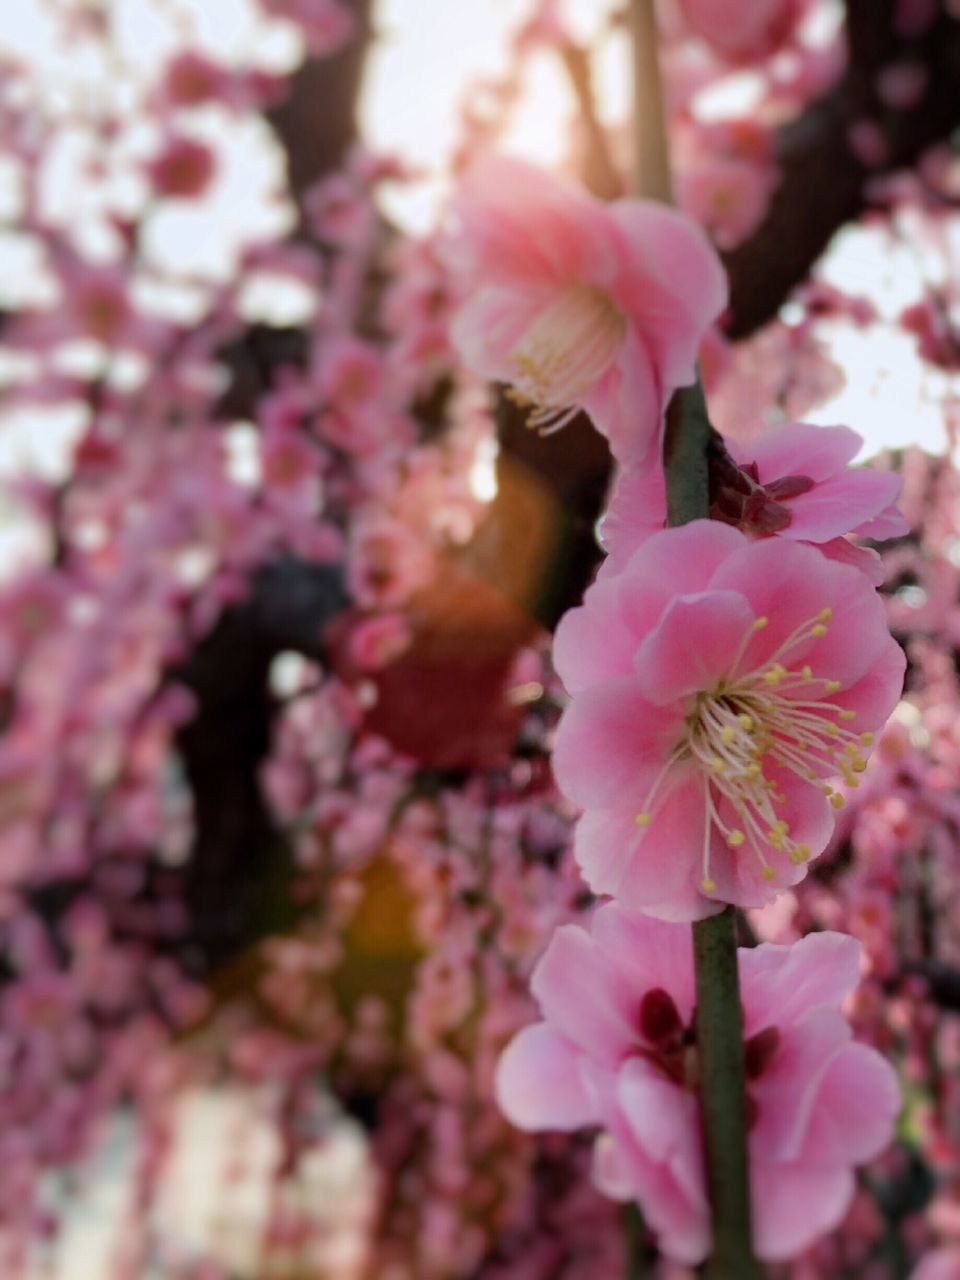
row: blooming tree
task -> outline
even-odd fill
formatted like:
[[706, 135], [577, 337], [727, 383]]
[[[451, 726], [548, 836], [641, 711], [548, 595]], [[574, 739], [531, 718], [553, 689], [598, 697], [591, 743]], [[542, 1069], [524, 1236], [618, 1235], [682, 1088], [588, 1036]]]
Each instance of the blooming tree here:
[[[383, 194], [419, 182], [401, 157], [375, 155], [355, 135], [352, 111], [372, 19], [360, 0], [257, 0], [219, 31], [188, 0], [150, 0], [149, 58], [125, 4], [31, 1], [46, 53], [10, 37], [0, 44], [0, 244], [23, 266], [2, 293], [0, 440], [45, 447], [7, 470], [3, 498], [14, 545], [0, 590], [0, 924], [4, 945], [0, 1062], [0, 1273], [31, 1278], [77, 1249], [70, 1218], [117, 1123], [133, 1124], [121, 1197], [98, 1275], [214, 1280], [237, 1276], [437, 1280], [674, 1275], [707, 1259], [716, 1276], [951, 1276], [959, 1249], [957, 649], [958, 483], [950, 456], [957, 389], [958, 14], [947, 0], [644, 3], [613, 9], [588, 46], [562, 3], [530, 0], [501, 77], [466, 94], [444, 216], [426, 236], [405, 235], [385, 218]], [[896, 345], [948, 446], [939, 457], [908, 448], [864, 468], [853, 462], [871, 421], [813, 426], [822, 404], [862, 373], [841, 355], [855, 343]], [[563, 176], [499, 152], [532, 75], [545, 60], [570, 79], [579, 111]], [[191, 1226], [190, 1133], [226, 1115], [212, 1174], [218, 1230]], [[603, 58], [635, 58], [637, 111], [601, 111]], [[878, 267], [854, 290], [821, 253], [842, 227]], [[892, 304], [882, 272], [896, 261], [914, 285]]]

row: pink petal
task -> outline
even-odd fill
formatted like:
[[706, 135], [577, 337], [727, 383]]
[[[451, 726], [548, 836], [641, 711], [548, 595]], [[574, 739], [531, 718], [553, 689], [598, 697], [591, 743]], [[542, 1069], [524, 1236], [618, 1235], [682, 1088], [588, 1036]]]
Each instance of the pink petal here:
[[658, 625], [644, 640], [637, 652], [635, 663], [639, 685], [646, 698], [652, 703], [662, 705], [714, 687], [734, 669], [747, 637], [751, 635], [755, 615], [743, 595], [730, 591], [711, 591], [673, 597]]
[[865, 675], [849, 687], [829, 696], [835, 705], [855, 711], [856, 716], [851, 725], [857, 732], [878, 730], [886, 723], [901, 697], [906, 666], [906, 657], [900, 645], [888, 633], [881, 651]]
[[697, 1213], [707, 1211], [698, 1107], [695, 1096], [665, 1078], [659, 1078], [643, 1059], [634, 1059], [624, 1064], [617, 1077], [617, 1096], [638, 1145], [659, 1164], [664, 1164]]
[[705, 816], [702, 785], [697, 775], [681, 771], [669, 791], [657, 800], [649, 826], [637, 828], [634, 808], [586, 811], [578, 821], [574, 835], [574, 852], [589, 887], [596, 893], [615, 896], [623, 909], [640, 911], [665, 919], [694, 921], [721, 909], [697, 892]]
[[620, 1155], [630, 1172], [644, 1217], [656, 1234], [661, 1251], [673, 1260], [696, 1266], [708, 1252], [710, 1237], [710, 1218], [705, 1196], [697, 1108], [695, 1097], [668, 1082], [653, 1079], [646, 1065], [636, 1061], [626, 1064], [619, 1075], [617, 1093], [622, 1120], [615, 1130]]
[[819, 1006], [836, 1008], [859, 981], [860, 944], [848, 935], [825, 931], [809, 935], [790, 945], [765, 944], [740, 952], [740, 971], [744, 1002], [748, 1012], [747, 1036], [767, 1025], [789, 1021], [809, 1009]]
[[644, 469], [652, 468], [659, 458], [665, 405], [659, 373], [646, 346], [634, 329], [630, 329], [617, 358], [608, 370], [583, 398], [582, 405], [596, 426], [608, 439], [615, 458], [623, 465], [629, 464]]
[[688, 931], [644, 915], [632, 914], [624, 910], [619, 904], [610, 902], [602, 906], [594, 913], [591, 924], [592, 936], [611, 963], [625, 978], [635, 991], [644, 992], [659, 987], [669, 992], [675, 1003], [682, 1022], [689, 1021], [695, 1002], [692, 941]]
[[804, 1150], [806, 1138], [823, 1080], [834, 1057], [850, 1043], [850, 1030], [846, 1021], [835, 1009], [817, 1008], [791, 1019], [775, 1014], [768, 1025], [776, 1026], [780, 1034], [780, 1042], [772, 1063], [760, 1078], [751, 1085], [751, 1093], [758, 1107], [758, 1118], [751, 1135], [751, 1150], [758, 1159], [783, 1163], [798, 1161]]
[[793, 519], [784, 534], [796, 540], [820, 543], [845, 534], [880, 515], [896, 498], [902, 486], [902, 479], [897, 474], [868, 469], [855, 469], [826, 479], [807, 492], [787, 502]]
[[840, 473], [856, 455], [863, 442], [862, 437], [846, 426], [823, 427], [810, 424], [792, 422], [771, 426], [743, 445], [732, 439], [727, 441], [728, 448], [739, 463], [756, 462], [760, 481], [765, 484], [789, 475], [804, 475], [819, 483]]
[[623, 619], [639, 639], [649, 633], [659, 620], [670, 601], [677, 595], [697, 593], [710, 587], [717, 572], [736, 552], [746, 549], [751, 545], [743, 534], [729, 526], [710, 520], [697, 520], [677, 528], [666, 529], [652, 535], [633, 555], [626, 566], [629, 572], [616, 580]]
[[600, 527], [600, 538], [608, 557], [599, 570], [602, 576], [618, 572], [626, 563], [634, 551], [654, 533], [664, 528], [666, 508], [664, 474], [661, 466], [646, 470], [636, 466], [631, 466], [621, 470], [615, 479], [611, 497]]
[[555, 633], [552, 654], [554, 667], [571, 695], [600, 681], [632, 674], [634, 657], [638, 642], [631, 629], [623, 624], [619, 587], [606, 579], [593, 584], [586, 593], [583, 605], [568, 611], [560, 621]]
[[900, 1090], [894, 1069], [877, 1051], [863, 1044], [851, 1043], [833, 1058], [821, 1081], [804, 1140], [801, 1162], [808, 1167], [830, 1167], [862, 1163], [875, 1157], [890, 1143], [901, 1104]]
[[549, 1023], [564, 1037], [600, 1061], [616, 1064], [640, 1041], [634, 1020], [638, 999], [625, 980], [612, 967], [586, 930], [577, 925], [565, 925], [556, 930], [533, 973], [531, 988]]
[[615, 279], [619, 268], [619, 243], [606, 209], [575, 187], [537, 167], [504, 156], [489, 156], [466, 171], [453, 207], [462, 228], [460, 236], [453, 236], [450, 253], [461, 267], [481, 282], [549, 280], [562, 283], [577, 280], [603, 285]]
[[641, 695], [636, 677], [614, 679], [580, 692], [565, 711], [558, 726], [552, 762], [554, 774], [562, 792], [575, 803], [589, 809], [634, 804], [638, 812], [657, 772], [671, 755], [682, 730], [681, 718], [671, 709], [652, 707]]
[[847, 1211], [855, 1189], [854, 1177], [848, 1168], [828, 1172], [794, 1167], [785, 1168], [756, 1165], [753, 1173], [752, 1198], [754, 1242], [757, 1254], [762, 1260], [770, 1262], [789, 1260], [841, 1222]]
[[597, 1122], [595, 1108], [583, 1085], [577, 1062], [578, 1053], [574, 1045], [547, 1023], [537, 1023], [522, 1029], [513, 1039], [500, 1057], [496, 1072], [495, 1087], [498, 1105], [510, 1122], [519, 1128], [530, 1131], [549, 1129], [571, 1131]]
[[522, 290], [513, 285], [484, 286], [473, 292], [455, 314], [450, 329], [451, 339], [466, 363], [481, 376], [494, 380], [509, 380], [511, 375], [510, 354], [541, 308], [549, 303], [556, 294], [556, 286], [539, 283]]
[[886, 568], [880, 554], [871, 548], [858, 546], [846, 537], [838, 537], [818, 545], [817, 549], [828, 559], [838, 563], [849, 565], [861, 572], [872, 586], [877, 587], [882, 584], [886, 576]]
[[847, 566], [830, 562], [811, 547], [778, 539], [749, 543], [742, 551], [728, 557], [713, 577], [711, 587], [742, 592], [758, 616], [768, 616], [770, 625], [758, 632], [749, 643], [739, 669], [743, 671], [760, 668], [796, 629], [806, 623], [815, 623], [822, 608], [830, 608], [833, 614], [824, 636], [797, 643], [779, 660], [791, 669], [808, 662], [816, 675], [850, 684], [867, 671], [889, 641], [883, 603], [861, 575]]
[[632, 199], [613, 202], [608, 208], [622, 235], [624, 248], [623, 269], [615, 287], [615, 297], [643, 334], [646, 347], [653, 353], [665, 392], [693, 381], [696, 356], [703, 335], [727, 304], [727, 279], [716, 253], [699, 227], [686, 216], [659, 203]]

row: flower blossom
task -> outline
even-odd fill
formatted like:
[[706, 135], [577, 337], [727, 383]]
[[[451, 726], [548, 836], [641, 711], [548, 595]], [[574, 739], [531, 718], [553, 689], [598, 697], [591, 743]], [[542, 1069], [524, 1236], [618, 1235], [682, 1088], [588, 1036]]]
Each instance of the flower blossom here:
[[[908, 525], [894, 505], [902, 487], [902, 477], [891, 472], [847, 466], [862, 445], [862, 438], [846, 426], [821, 427], [800, 423], [785, 423], [771, 428], [745, 444], [729, 439], [724, 442], [736, 466], [714, 475], [710, 516], [760, 538], [774, 535], [816, 545], [826, 557], [855, 565], [877, 586], [883, 579], [885, 569], [877, 552], [850, 543], [847, 534], [881, 540], [906, 534]], [[602, 528], [602, 540], [609, 554], [603, 572], [618, 572], [641, 543], [655, 531], [663, 528], [666, 520], [665, 482], [662, 468], [649, 473], [629, 467], [620, 474]]]
[[558, 728], [553, 760], [555, 776], [565, 795], [585, 810], [575, 830], [575, 854], [592, 891], [617, 897], [625, 906], [669, 919], [701, 919], [726, 902], [755, 908], [804, 876], [807, 860], [823, 851], [844, 798], [834, 783], [856, 786], [870, 748], [900, 695], [905, 659], [888, 632], [882, 602], [861, 574], [797, 543], [753, 540], [717, 521], [702, 520], [650, 536], [619, 574], [598, 580], [559, 624], [554, 647], [555, 666], [572, 697]]
[[[667, 1257], [696, 1266], [710, 1250], [710, 1223], [696, 1086], [698, 1067], [692, 951], [687, 929], [626, 913], [611, 902], [594, 913], [589, 929], [573, 924], [558, 929], [533, 973], [532, 987], [545, 1019], [518, 1032], [499, 1060], [497, 1098], [508, 1119], [525, 1130], [599, 1128], [594, 1154], [594, 1181], [615, 1200], [637, 1200]], [[894, 1071], [875, 1050], [855, 1042], [837, 1006], [858, 980], [859, 944], [845, 935], [823, 931], [789, 946], [766, 944], [739, 951], [745, 1044], [748, 1138], [755, 1251], [765, 1262], [791, 1258], [841, 1221], [856, 1190], [852, 1167], [877, 1155], [889, 1142], [900, 1101]]]
[[488, 159], [466, 174], [454, 206], [460, 229], [450, 237], [449, 255], [464, 298], [452, 325], [452, 337], [466, 363], [483, 376], [511, 384], [513, 398], [530, 409], [530, 424], [544, 431], [556, 431], [584, 409], [621, 461], [649, 467], [657, 456], [663, 411], [673, 389], [692, 381], [698, 344], [726, 303], [723, 269], [702, 232], [685, 216], [654, 202], [623, 198], [607, 205], [531, 166], [503, 157]]

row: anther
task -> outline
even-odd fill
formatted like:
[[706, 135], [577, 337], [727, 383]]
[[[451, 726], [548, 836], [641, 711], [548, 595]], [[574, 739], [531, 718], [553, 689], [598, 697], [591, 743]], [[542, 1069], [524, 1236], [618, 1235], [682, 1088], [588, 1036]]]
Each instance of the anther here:
[[739, 848], [745, 841], [745, 836], [744, 832], [738, 829], [733, 829], [729, 834], [727, 841], [728, 845], [733, 848]]
[[708, 893], [715, 892], [717, 887], [715, 881], [709, 878], [704, 878], [701, 882], [700, 887], [703, 892]]
[[752, 627], [755, 632], [763, 629], [769, 624], [769, 618], [766, 616], [759, 616], [753, 622]]
[[638, 827], [646, 827], [651, 821], [651, 814], [648, 812], [641, 812], [636, 814], [634, 819], [635, 823]]

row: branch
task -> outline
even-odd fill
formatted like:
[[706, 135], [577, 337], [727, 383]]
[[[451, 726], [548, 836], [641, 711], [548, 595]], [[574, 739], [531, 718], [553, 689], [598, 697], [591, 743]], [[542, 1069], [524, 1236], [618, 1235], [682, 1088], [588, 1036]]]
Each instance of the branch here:
[[[849, 63], [843, 79], [836, 87], [781, 130], [775, 147], [782, 178], [763, 223], [750, 239], [725, 257], [731, 283], [731, 321], [727, 331], [733, 339], [745, 338], [775, 316], [794, 287], [804, 281], [837, 229], [857, 218], [870, 206], [865, 191], [871, 176], [912, 166], [932, 143], [948, 138], [960, 122], [960, 20], [947, 14], [945, 4], [928, 31], [911, 40], [896, 33], [892, 0], [847, 0]], [[897, 62], [919, 63], [929, 77], [925, 94], [913, 109], [893, 109], [880, 99], [876, 83], [878, 70]], [[848, 137], [851, 125], [868, 119], [878, 127], [888, 152], [884, 165], [870, 171], [853, 154]]]

